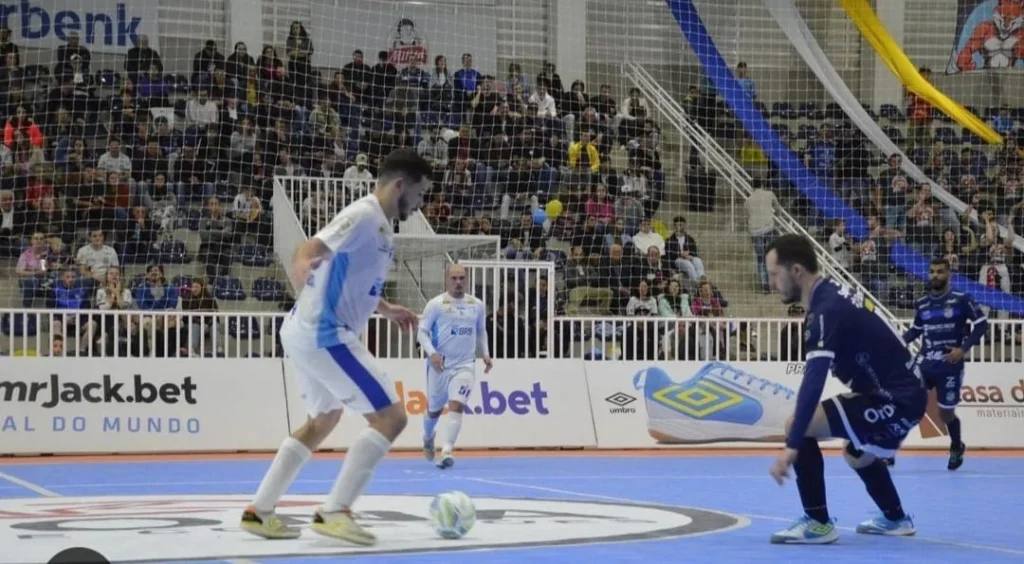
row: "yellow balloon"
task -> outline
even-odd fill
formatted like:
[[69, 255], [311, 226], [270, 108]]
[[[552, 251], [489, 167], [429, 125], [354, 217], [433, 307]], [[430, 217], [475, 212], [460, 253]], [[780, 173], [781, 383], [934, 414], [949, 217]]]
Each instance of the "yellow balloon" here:
[[563, 211], [563, 203], [559, 200], [555, 199], [550, 201], [546, 205], [546, 213], [549, 219], [554, 219], [561, 215]]

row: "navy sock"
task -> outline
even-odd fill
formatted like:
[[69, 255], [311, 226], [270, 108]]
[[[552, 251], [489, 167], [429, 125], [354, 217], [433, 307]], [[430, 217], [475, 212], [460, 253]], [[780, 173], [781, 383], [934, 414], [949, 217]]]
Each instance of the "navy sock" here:
[[887, 519], [895, 521], [905, 517], [898, 494], [887, 465], [881, 460], [876, 460], [869, 465], [855, 470], [865, 484], [866, 490]]
[[824, 463], [822, 453], [816, 439], [806, 438], [800, 448], [798, 456], [794, 464], [794, 469], [796, 476], [796, 482], [803, 507], [807, 516], [821, 523], [826, 523], [830, 521], [826, 503], [826, 494], [824, 478]]
[[951, 441], [951, 447], [958, 447], [962, 444], [961, 439], [961, 422], [959, 418], [954, 415], [952, 419], [946, 423], [947, 428]]

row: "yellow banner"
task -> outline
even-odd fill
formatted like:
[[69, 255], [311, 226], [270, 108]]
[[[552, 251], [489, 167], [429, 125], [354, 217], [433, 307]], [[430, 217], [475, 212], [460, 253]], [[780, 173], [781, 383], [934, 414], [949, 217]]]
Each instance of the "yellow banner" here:
[[866, 0], [838, 0], [850, 18], [880, 57], [908, 90], [919, 96], [988, 143], [995, 144], [1003, 144], [1003, 138], [983, 120], [941, 92], [921, 76], [913, 63], [887, 31]]

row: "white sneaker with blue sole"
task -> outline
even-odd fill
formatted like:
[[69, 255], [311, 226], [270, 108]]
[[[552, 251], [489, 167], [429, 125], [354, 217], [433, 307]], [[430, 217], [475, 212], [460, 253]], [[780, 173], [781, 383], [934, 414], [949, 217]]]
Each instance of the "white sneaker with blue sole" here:
[[893, 536], [911, 536], [916, 533], [916, 529], [912, 519], [909, 515], [899, 520], [893, 520], [887, 519], [884, 515], [880, 515], [857, 525], [856, 532], [862, 534]]
[[805, 515], [796, 521], [788, 528], [773, 534], [770, 539], [771, 544], [830, 544], [836, 542], [839, 538], [834, 518], [827, 523], [819, 522]]

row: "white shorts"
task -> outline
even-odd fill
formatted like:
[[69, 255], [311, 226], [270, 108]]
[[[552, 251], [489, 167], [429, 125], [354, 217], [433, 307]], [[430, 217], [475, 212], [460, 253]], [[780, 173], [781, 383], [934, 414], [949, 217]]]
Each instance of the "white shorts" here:
[[325, 348], [309, 348], [295, 345], [296, 338], [281, 331], [282, 344], [294, 369], [296, 382], [310, 417], [343, 408], [359, 414], [373, 413], [388, 407], [398, 401], [394, 385], [356, 335], [340, 344]]
[[466, 406], [475, 384], [475, 369], [472, 365], [444, 369], [440, 374], [428, 363], [427, 368], [427, 379], [428, 411], [434, 413], [442, 411], [449, 401], [457, 401]]

